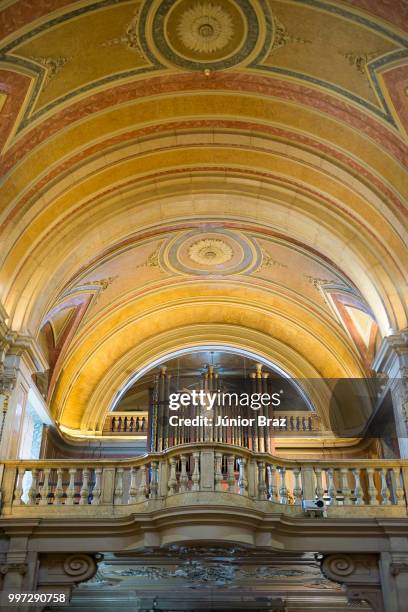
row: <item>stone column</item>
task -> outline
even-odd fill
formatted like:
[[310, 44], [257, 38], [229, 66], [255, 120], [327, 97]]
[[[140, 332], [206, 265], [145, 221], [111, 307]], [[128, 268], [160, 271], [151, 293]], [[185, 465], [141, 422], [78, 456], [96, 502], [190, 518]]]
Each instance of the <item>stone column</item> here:
[[393, 408], [400, 453], [401, 458], [408, 458], [408, 329], [387, 336], [384, 339], [373, 363], [373, 369], [378, 372], [384, 374], [388, 377], [388, 386], [392, 395]]

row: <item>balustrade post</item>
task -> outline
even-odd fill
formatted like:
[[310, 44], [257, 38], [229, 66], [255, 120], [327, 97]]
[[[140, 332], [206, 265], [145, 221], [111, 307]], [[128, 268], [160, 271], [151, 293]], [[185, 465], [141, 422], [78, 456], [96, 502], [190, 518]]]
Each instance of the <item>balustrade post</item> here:
[[82, 471], [82, 486], [80, 492], [80, 497], [79, 504], [82, 505], [87, 505], [88, 503], [89, 491], [89, 469], [85, 467]]
[[377, 490], [375, 486], [374, 479], [374, 469], [372, 468], [367, 468], [366, 471], [368, 478], [368, 491], [367, 489], [368, 495], [369, 505], [379, 505], [379, 503], [377, 499]]
[[[316, 486], [315, 491], [317, 499], [322, 499], [323, 497], [324, 491], [322, 483], [322, 469], [319, 467], [315, 467], [314, 472], [315, 472], [316, 482]], [[303, 467], [302, 469], [302, 474], [303, 472]]]
[[123, 491], [123, 468], [117, 468], [116, 473], [116, 478], [114, 494], [114, 505], [119, 505], [122, 503]]
[[248, 483], [246, 475], [246, 468], [247, 460], [244, 458], [240, 458], [238, 459], [239, 469], [239, 479], [238, 483], [241, 495], [246, 496], [248, 495]]
[[63, 493], [64, 495], [62, 479], [63, 475], [63, 469], [61, 468], [57, 468], [57, 478], [56, 487], [54, 493], [54, 505], [62, 505], [63, 503]]
[[278, 491], [276, 484], [276, 466], [272, 465], [267, 465], [268, 491], [268, 496], [270, 501], [277, 503], [279, 502]]
[[248, 494], [250, 498], [255, 499], [257, 495], [257, 467], [255, 459], [251, 458], [248, 463]]
[[146, 465], [142, 465], [139, 469], [140, 475], [140, 481], [138, 489], [137, 498], [136, 502], [137, 501], [145, 501], [146, 499], [147, 494], [146, 471]]
[[340, 486], [343, 497], [343, 504], [348, 506], [351, 502], [351, 490], [349, 486], [348, 479], [348, 475], [349, 471], [348, 468], [341, 468], [340, 471]]
[[327, 473], [328, 483], [328, 495], [330, 499], [329, 504], [333, 506], [338, 505], [337, 496], [337, 492], [334, 479], [334, 471], [332, 468], [328, 468], [326, 472]]
[[227, 474], [228, 492], [234, 492], [235, 486], [235, 473], [234, 469], [235, 457], [234, 455], [228, 455], [227, 460]]
[[314, 479], [314, 473], [313, 466], [309, 465], [304, 465], [301, 469], [301, 479], [303, 495], [303, 499], [310, 500], [315, 500], [316, 489]]
[[37, 485], [38, 471], [37, 469], [33, 469], [31, 470], [32, 476], [32, 480], [28, 495], [29, 501], [29, 505], [36, 505], [37, 495]]
[[18, 470], [15, 490], [14, 493], [14, 498], [13, 505], [18, 506], [22, 504], [21, 495], [22, 497], [23, 489], [23, 480], [25, 473], [25, 468], [20, 467]]
[[218, 491], [222, 491], [223, 489], [222, 480], [223, 482], [222, 467], [222, 453], [217, 452], [216, 454], [215, 452], [215, 490]]
[[357, 505], [363, 505], [362, 493], [362, 489], [360, 479], [360, 469], [355, 467], [352, 471], [354, 478], [354, 495], [355, 499], [354, 504]]
[[176, 459], [172, 456], [169, 460], [170, 466], [170, 474], [168, 482], [168, 495], [170, 496], [175, 494], [176, 490], [177, 481], [176, 474]]
[[194, 463], [194, 467], [192, 477], [192, 491], [199, 491], [200, 489], [200, 469], [199, 465], [200, 453], [196, 451], [193, 455]]
[[259, 500], [263, 500], [267, 499], [267, 495], [265, 477], [265, 464], [263, 461], [259, 461], [258, 464], [258, 496], [257, 496]]
[[69, 474], [70, 478], [66, 493], [67, 493], [66, 504], [67, 505], [74, 505], [75, 486], [75, 482], [76, 468], [70, 468], [69, 470]]
[[158, 494], [160, 498], [166, 498], [168, 494], [169, 469], [169, 465], [166, 459], [164, 457], [159, 463], [159, 483]]
[[39, 505], [44, 506], [48, 505], [49, 482], [50, 469], [46, 467], [43, 471], [43, 475], [44, 479], [42, 484], [39, 489], [39, 490], [41, 497], [39, 503]]
[[288, 502], [288, 491], [286, 485], [286, 468], [284, 467], [278, 467], [278, 471], [280, 478], [279, 493], [280, 499], [280, 503], [285, 504], [289, 503]]
[[214, 451], [213, 449], [207, 449], [201, 451], [200, 456], [200, 487], [199, 487], [201, 491], [214, 491], [215, 462]]
[[152, 461], [151, 466], [151, 471], [150, 492], [150, 497], [155, 500], [158, 496], [158, 462], [156, 461]]
[[137, 490], [136, 481], [137, 471], [136, 469], [133, 465], [130, 470], [130, 480], [129, 493], [128, 504], [132, 504], [136, 502], [137, 500]]
[[390, 494], [386, 480], [386, 469], [382, 468], [379, 470], [381, 485], [380, 495], [381, 497], [381, 505], [390, 505], [391, 501], [390, 500]]
[[100, 505], [101, 499], [101, 479], [102, 469], [100, 468], [95, 468], [95, 484], [92, 493], [92, 504], [95, 505]]
[[300, 483], [300, 467], [295, 467], [294, 469], [293, 467], [294, 481], [294, 486], [293, 491], [294, 501], [295, 505], [301, 505], [302, 501], [302, 489]]
[[187, 458], [185, 455], [181, 455], [180, 459], [181, 461], [180, 485], [180, 492], [184, 492], [188, 491], [188, 476], [186, 467], [187, 463]]
[[396, 505], [405, 505], [404, 495], [404, 491], [401, 485], [400, 468], [398, 467], [393, 467], [391, 473], [391, 477], [393, 485], [395, 501]]

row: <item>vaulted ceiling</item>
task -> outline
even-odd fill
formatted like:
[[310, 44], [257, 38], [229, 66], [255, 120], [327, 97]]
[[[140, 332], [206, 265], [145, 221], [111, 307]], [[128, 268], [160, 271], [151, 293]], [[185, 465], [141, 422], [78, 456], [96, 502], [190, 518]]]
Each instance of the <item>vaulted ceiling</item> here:
[[407, 328], [407, 254], [408, 6], [404, 0], [212, 0], [107, 0], [74, 2], [70, 0], [0, 0], [1, 277], [1, 298], [11, 329], [37, 337], [50, 363], [50, 403], [55, 418], [66, 427], [97, 431], [120, 386], [138, 369], [159, 355], [199, 344], [229, 345], [259, 353], [296, 377], [366, 375], [378, 342], [391, 330]]

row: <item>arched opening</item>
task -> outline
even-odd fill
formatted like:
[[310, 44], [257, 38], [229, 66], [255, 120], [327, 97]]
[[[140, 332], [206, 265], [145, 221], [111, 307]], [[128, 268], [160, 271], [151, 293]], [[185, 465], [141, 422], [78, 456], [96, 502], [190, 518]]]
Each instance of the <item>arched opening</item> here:
[[117, 395], [105, 424], [105, 431], [121, 434], [147, 435], [149, 450], [158, 451], [181, 444], [203, 442], [223, 442], [261, 451], [270, 451], [273, 446], [273, 437], [283, 433], [297, 434], [312, 433], [317, 426], [317, 416], [312, 403], [299, 382], [290, 377], [282, 368], [252, 352], [223, 345], [211, 344], [172, 352], [153, 361], [133, 374]]

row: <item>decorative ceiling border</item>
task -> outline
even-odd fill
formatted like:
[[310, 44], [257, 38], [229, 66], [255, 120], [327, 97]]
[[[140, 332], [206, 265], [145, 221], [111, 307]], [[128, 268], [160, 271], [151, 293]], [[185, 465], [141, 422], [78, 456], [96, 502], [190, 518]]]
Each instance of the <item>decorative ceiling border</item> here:
[[[101, 0], [65, 13], [45, 22], [4, 46], [0, 51], [0, 63], [10, 68], [15, 67], [21, 71], [32, 73], [37, 78], [15, 134], [18, 134], [37, 120], [57, 107], [80, 95], [84, 94], [102, 86], [132, 77], [152, 73], [158, 70], [163, 70], [164, 66], [155, 58], [149, 54], [151, 65], [110, 75], [81, 87], [57, 99], [33, 113], [33, 109], [45, 80], [47, 72], [46, 68], [36, 63], [11, 55], [13, 50], [27, 40], [51, 28], [92, 11], [126, 3], [130, 0]], [[368, 68], [374, 88], [383, 109], [381, 109], [357, 95], [337, 85], [301, 73], [280, 68], [261, 65], [260, 60], [266, 50], [264, 48], [249, 67], [272, 74], [281, 75], [323, 88], [332, 93], [343, 97], [368, 111], [398, 130], [398, 126], [383, 94], [379, 82], [374, 73], [377, 68], [382, 68], [391, 63], [408, 57], [408, 39], [404, 38], [387, 28], [357, 13], [321, 0], [292, 0], [293, 3], [307, 5], [355, 22], [385, 36], [403, 48], [385, 55], [369, 64]], [[146, 17], [146, 13], [142, 11], [141, 20]]]

